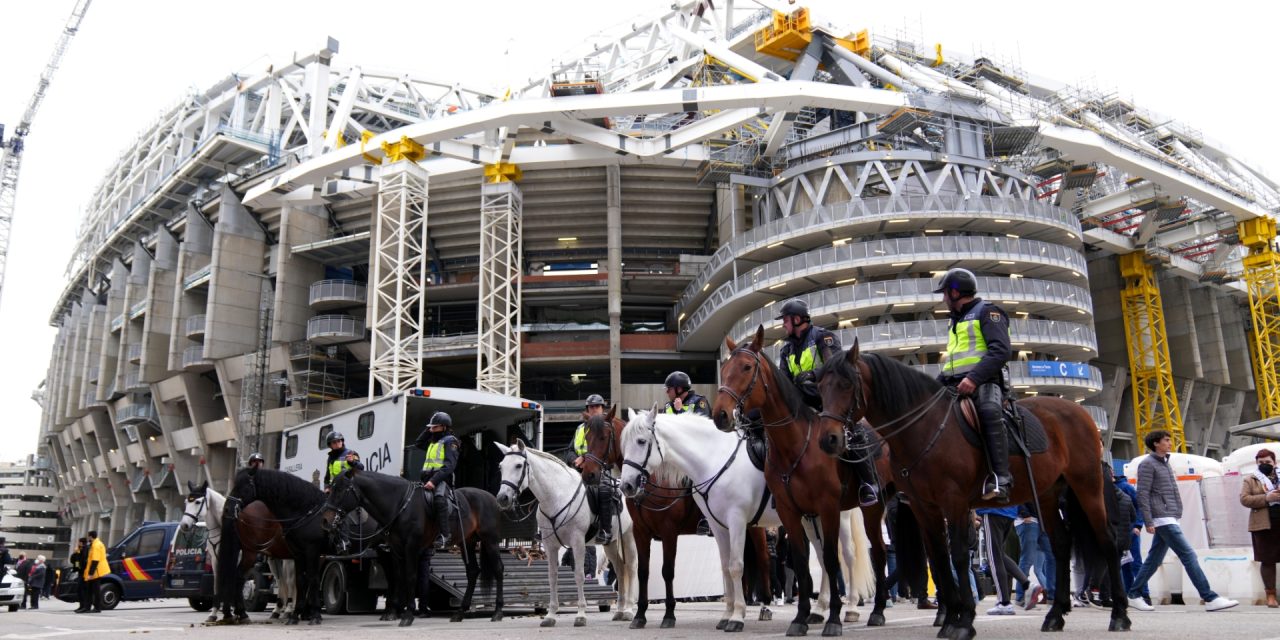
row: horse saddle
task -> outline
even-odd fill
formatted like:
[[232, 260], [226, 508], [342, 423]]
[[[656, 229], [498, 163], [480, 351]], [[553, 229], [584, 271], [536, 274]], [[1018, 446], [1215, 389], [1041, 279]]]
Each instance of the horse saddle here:
[[[1010, 454], [1024, 451], [1033, 454], [1046, 452], [1048, 445], [1047, 435], [1041, 422], [1031, 411], [1017, 404], [1005, 402], [1002, 413], [1007, 434], [1010, 440], [1015, 446], [1010, 450]], [[964, 397], [959, 400], [960, 414], [967, 429], [962, 430], [965, 438], [972, 446], [982, 449], [980, 420], [972, 397]]]
[[767, 444], [763, 430], [763, 426], [759, 425], [750, 425], [744, 430], [745, 436], [745, 446], [748, 458], [753, 465], [757, 470], [763, 471], [767, 456]]

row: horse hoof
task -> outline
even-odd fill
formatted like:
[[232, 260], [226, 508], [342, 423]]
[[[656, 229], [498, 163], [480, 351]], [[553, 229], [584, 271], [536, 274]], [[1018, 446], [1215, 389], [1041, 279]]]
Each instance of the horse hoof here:
[[933, 624], [934, 627], [940, 627], [944, 626], [946, 617], [946, 613], [940, 610], [935, 616]]
[[1065, 621], [1061, 615], [1056, 615], [1052, 612], [1047, 615], [1042, 625], [1041, 630], [1043, 632], [1063, 632], [1065, 625]]
[[976, 635], [976, 631], [973, 627], [960, 626], [955, 626], [949, 640], [971, 640]]
[[610, 621], [622, 621], [627, 620], [626, 614], [622, 611], [618, 611], [614, 613]]
[[954, 630], [954, 626], [950, 624], [943, 624], [935, 637], [941, 639], [950, 638]]
[[556, 623], [555, 618], [550, 617], [546, 617], [541, 621], [540, 626], [543, 627], [554, 627]]
[[585, 615], [581, 617], [576, 617], [574, 623], [574, 627], [580, 627], [585, 626], [587, 619], [586, 621]]
[[450, 621], [455, 623], [463, 621], [464, 617], [463, 612], [457, 612], [451, 616]]
[[270, 620], [275, 620], [280, 618], [280, 612], [278, 611], [273, 611], [269, 617]]
[[821, 614], [815, 613], [810, 613], [806, 621], [807, 624], [820, 624], [824, 622], [824, 618]]
[[1121, 617], [1115, 617], [1111, 619], [1108, 630], [1113, 632], [1124, 631], [1131, 631], [1131, 622], [1127, 616], [1122, 615]]
[[382, 614], [379, 619], [381, 621], [390, 621], [396, 619], [394, 614], [388, 611]]
[[856, 611], [850, 610], [845, 612], [843, 623], [855, 623], [859, 621], [861, 615]]
[[490, 619], [491, 622], [501, 622], [504, 618], [504, 614], [501, 612], [496, 612]]
[[759, 614], [758, 621], [771, 621], [773, 618], [773, 612], [766, 607], [762, 606]]
[[673, 617], [664, 617], [660, 624], [660, 628], [667, 629], [675, 627], [676, 623], [676, 619]]
[[829, 622], [825, 624], [822, 634], [823, 637], [842, 636], [842, 624], [838, 622]]
[[291, 616], [290, 618], [286, 620], [285, 625], [298, 625], [300, 620], [296, 617]]
[[797, 622], [792, 622], [787, 629], [786, 636], [792, 637], [803, 636], [807, 635], [808, 628], [808, 624]]
[[647, 621], [644, 617], [634, 617], [629, 626], [630, 629], [642, 629], [646, 627]]
[[412, 626], [414, 619], [411, 615], [400, 619], [398, 625], [399, 627], [403, 627]]
[[723, 631], [728, 623], [728, 619], [723, 619], [717, 622], [716, 629], [717, 630]]
[[309, 622], [309, 626], [316, 626], [321, 624], [321, 619], [317, 616], [318, 617], [313, 617]]
[[867, 626], [884, 626], [886, 621], [883, 613], [879, 613], [873, 612], [869, 617], [868, 621]]
[[727, 623], [724, 629], [725, 632], [742, 632], [744, 628], [744, 622], [742, 621], [734, 620]]

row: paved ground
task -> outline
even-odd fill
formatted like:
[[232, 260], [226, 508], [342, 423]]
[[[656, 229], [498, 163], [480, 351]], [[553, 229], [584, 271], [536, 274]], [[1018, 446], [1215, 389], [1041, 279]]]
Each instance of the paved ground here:
[[[612, 613], [589, 612], [587, 626], [574, 629], [572, 613], [560, 615], [556, 628], [540, 628], [537, 617], [516, 615], [496, 624], [478, 617], [453, 625], [442, 619], [420, 619], [404, 630], [370, 616], [326, 616], [321, 626], [284, 627], [279, 623], [267, 623], [267, 614], [253, 614], [252, 626], [203, 626], [204, 614], [194, 612], [181, 600], [125, 603], [115, 610], [96, 615], [74, 615], [71, 604], [44, 601], [39, 611], [0, 612], [0, 639], [88, 638], [176, 638], [241, 639], [248, 633], [255, 637], [331, 638], [370, 637], [370, 633], [400, 635], [448, 632], [451, 638], [543, 638], [550, 640], [565, 637], [599, 638], [608, 633], [616, 638], [704, 638], [712, 635], [722, 607], [717, 603], [682, 603], [677, 607], [678, 625], [675, 629], [659, 630], [652, 615], [649, 629], [633, 631], [623, 622], [610, 622]], [[1131, 612], [1135, 631], [1116, 638], [1176, 640], [1191, 638], [1280, 638], [1280, 618], [1275, 610], [1243, 605], [1229, 611], [1210, 614], [1197, 606], [1163, 606], [1153, 613]], [[860, 624], [845, 625], [845, 636], [894, 639], [933, 639], [932, 613], [900, 605], [888, 610], [888, 626], [872, 629]], [[1019, 613], [1015, 616], [995, 617], [980, 615], [976, 625], [981, 639], [1037, 637], [1044, 610]], [[1066, 634], [1054, 637], [1096, 638], [1106, 636], [1107, 614], [1096, 609], [1075, 610], [1068, 618]], [[749, 615], [744, 635], [783, 637], [793, 607], [775, 607], [775, 620], [755, 623]], [[814, 627], [809, 636], [819, 638], [820, 627]]]

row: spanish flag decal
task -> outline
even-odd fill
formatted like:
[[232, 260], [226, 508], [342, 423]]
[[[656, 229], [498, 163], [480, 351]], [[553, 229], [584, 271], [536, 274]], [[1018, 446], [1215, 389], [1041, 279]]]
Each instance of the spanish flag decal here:
[[123, 561], [123, 566], [129, 577], [129, 579], [137, 581], [149, 581], [154, 579], [149, 574], [140, 567], [134, 558], [125, 558]]

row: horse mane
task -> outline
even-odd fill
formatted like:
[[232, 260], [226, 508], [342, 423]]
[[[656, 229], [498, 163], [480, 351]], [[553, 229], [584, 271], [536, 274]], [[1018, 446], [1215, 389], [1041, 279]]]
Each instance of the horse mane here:
[[568, 471], [573, 472], [574, 476], [577, 477], [578, 473], [570, 468], [566, 462], [557, 456], [544, 451], [525, 446], [525, 452], [554, 463]]
[[[935, 379], [910, 366], [878, 353], [862, 353], [861, 360], [867, 364], [875, 381], [872, 386], [874, 399], [883, 412], [893, 416], [904, 415], [918, 406], [920, 397], [936, 393], [941, 386]], [[840, 362], [845, 362], [844, 357], [839, 357]]]
[[[325, 494], [309, 482], [285, 472], [266, 469], [259, 469], [251, 476], [249, 469], [242, 469], [237, 473], [234, 487], [238, 488], [252, 480], [256, 487], [257, 499], [265, 502], [264, 497], [270, 498], [273, 503], [267, 505], [278, 516], [282, 517], [290, 514], [280, 511], [305, 511], [321, 505], [325, 500]], [[232, 495], [237, 494], [233, 487]]]
[[774, 386], [779, 390], [791, 414], [799, 418], [805, 418], [812, 419], [814, 411], [804, 400], [803, 396], [796, 387], [795, 382], [785, 376], [782, 370], [762, 355], [761, 360], [766, 362], [773, 375]]

